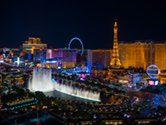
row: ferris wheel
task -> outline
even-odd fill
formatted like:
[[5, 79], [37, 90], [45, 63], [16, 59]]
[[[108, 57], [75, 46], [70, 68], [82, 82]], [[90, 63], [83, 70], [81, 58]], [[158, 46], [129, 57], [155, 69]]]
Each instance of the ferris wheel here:
[[81, 55], [82, 56], [84, 52], [84, 46], [82, 41], [80, 41], [82, 40], [77, 37], [75, 37], [71, 39], [68, 46], [68, 49], [70, 49], [70, 47], [71, 43], [75, 40], [78, 40], [81, 44], [82, 48]]

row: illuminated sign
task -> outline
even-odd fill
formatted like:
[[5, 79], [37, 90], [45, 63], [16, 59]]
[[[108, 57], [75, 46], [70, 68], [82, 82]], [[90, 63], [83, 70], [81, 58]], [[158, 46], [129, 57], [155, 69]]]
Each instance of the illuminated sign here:
[[158, 85], [158, 81], [155, 81], [155, 85]]
[[46, 61], [46, 63], [57, 63], [57, 61]]
[[81, 74], [81, 77], [85, 77], [85, 74]]
[[56, 68], [61, 69], [61, 66], [59, 66]]
[[20, 57], [17, 57], [17, 65], [21, 64], [20, 63]]
[[150, 85], [154, 85], [154, 81], [150, 81], [149, 79], [148, 84]]
[[159, 84], [158, 81], [159, 80], [148, 80], [148, 85], [152, 85], [155, 86]]

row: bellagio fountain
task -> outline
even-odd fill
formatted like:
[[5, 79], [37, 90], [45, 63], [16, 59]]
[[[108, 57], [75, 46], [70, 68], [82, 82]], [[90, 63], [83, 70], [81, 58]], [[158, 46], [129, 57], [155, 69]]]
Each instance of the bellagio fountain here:
[[29, 79], [28, 87], [30, 91], [39, 91], [46, 92], [55, 90], [60, 92], [63, 93], [73, 96], [85, 99], [96, 101], [100, 101], [100, 93], [98, 92], [94, 92], [90, 90], [86, 90], [74, 87], [72, 85], [68, 85], [61, 83], [56, 82], [51, 76], [52, 76], [52, 72], [51, 69], [42, 69], [34, 68], [33, 71], [33, 75], [31, 79]]

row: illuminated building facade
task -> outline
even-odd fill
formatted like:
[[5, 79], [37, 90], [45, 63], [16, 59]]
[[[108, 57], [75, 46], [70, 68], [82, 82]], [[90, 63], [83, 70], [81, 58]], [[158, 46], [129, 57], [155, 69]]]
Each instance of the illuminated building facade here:
[[156, 79], [158, 79], [161, 85], [162, 84], [166, 84], [166, 73], [160, 73], [159, 76], [156, 77]]
[[13, 57], [19, 57], [20, 55], [20, 57], [25, 55], [21, 52], [21, 50], [17, 48], [12, 48], [10, 52], [12, 58]]
[[[59, 58], [61, 61], [62, 68], [71, 68], [75, 67], [76, 61], [76, 57], [77, 49], [47, 49], [46, 58], [49, 59], [55, 59]], [[55, 65], [56, 67], [56, 64]]]
[[34, 51], [32, 50], [37, 49], [46, 49], [47, 48], [47, 44], [43, 44], [40, 39], [41, 38], [29, 37], [27, 42], [26, 40], [25, 43], [24, 42], [22, 46], [23, 52], [28, 53], [34, 54], [33, 53]]
[[110, 49], [107, 50], [103, 49], [97, 49], [95, 50], [88, 50], [87, 55], [87, 63], [88, 69], [91, 69], [92, 66], [96, 68], [96, 69], [100, 69], [100, 70], [105, 68], [109, 68], [107, 67], [110, 66], [110, 62], [112, 57], [112, 50]]
[[154, 44], [154, 61], [155, 63], [154, 64], [159, 67], [160, 70], [166, 70], [166, 41], [164, 41], [161, 43], [156, 42], [156, 44]]
[[113, 31], [114, 31], [113, 47], [112, 58], [111, 63], [111, 67], [114, 67], [112, 68], [116, 67], [120, 67], [121, 65], [119, 58], [118, 45], [118, 32], [117, 21], [115, 20]]
[[33, 61], [36, 62], [45, 62], [46, 60], [46, 49], [34, 49], [33, 57]]
[[3, 59], [10, 57], [11, 53], [11, 49], [9, 48], [0, 48], [0, 52], [1, 58], [5, 58]]
[[88, 50], [84, 49], [83, 53], [82, 54], [82, 49], [77, 49], [77, 64], [82, 65], [82, 64], [85, 65], [87, 64], [87, 62]]
[[12, 59], [15, 58], [20, 57], [20, 53], [21, 53], [20, 49], [16, 48], [0, 48], [0, 60], [5, 60], [11, 62], [12, 62]]
[[92, 51], [91, 50], [87, 50], [87, 65], [88, 71], [89, 73], [92, 67]]
[[124, 68], [132, 67], [139, 68], [143, 68], [145, 71], [149, 65], [154, 64], [161, 70], [165, 70], [166, 68], [166, 48], [166, 42], [159, 42], [152, 40], [147, 40], [143, 41], [139, 40], [131, 43], [127, 42], [129, 43], [123, 41], [119, 41], [119, 46], [118, 44], [119, 50], [119, 55], [121, 63]]
[[47, 59], [46, 62], [46, 66], [50, 68], [61, 69], [62, 67], [61, 59], [59, 58], [55, 58], [53, 59]]

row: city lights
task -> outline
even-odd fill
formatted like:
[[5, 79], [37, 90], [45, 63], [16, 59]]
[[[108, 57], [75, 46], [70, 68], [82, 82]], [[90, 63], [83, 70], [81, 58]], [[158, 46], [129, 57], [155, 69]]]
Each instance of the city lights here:
[[70, 1], [41, 1], [10, 1], [12, 2], [1, 1], [0, 7], [1, 9], [0, 13], [1, 17], [0, 24], [0, 41], [1, 45], [0, 52], [0, 125], [29, 125], [33, 124], [60, 125], [115, 125], [119, 124], [128, 125], [146, 124], [166, 125], [166, 39], [165, 31], [166, 27], [165, 18], [166, 8], [165, 10], [166, 1], [144, 2], [135, 1], [131, 2], [127, 1]]

